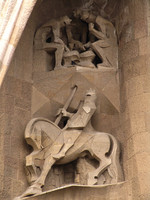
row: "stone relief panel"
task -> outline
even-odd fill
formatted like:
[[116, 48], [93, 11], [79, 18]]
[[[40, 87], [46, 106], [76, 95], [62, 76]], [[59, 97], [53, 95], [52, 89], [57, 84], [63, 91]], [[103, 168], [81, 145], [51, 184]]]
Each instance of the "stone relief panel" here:
[[49, 71], [59, 69], [62, 67], [71, 67], [80, 66], [84, 68], [100, 69], [103, 67], [117, 69], [118, 65], [118, 48], [116, 32], [114, 25], [108, 20], [102, 17], [99, 13], [86, 8], [87, 9], [78, 9], [74, 11], [71, 17], [65, 16], [57, 19], [53, 19], [49, 21], [40, 27], [37, 31], [35, 36], [34, 45], [34, 61], [35, 71], [41, 71], [40, 63], [41, 64], [46, 67], [41, 70]]
[[123, 180], [122, 170], [119, 162], [120, 150], [119, 145], [115, 137], [108, 133], [100, 132], [96, 131], [92, 126], [91, 119], [97, 108], [96, 103], [97, 96], [95, 89], [89, 89], [85, 94], [83, 99], [79, 102], [75, 112], [69, 112], [67, 111], [78, 89], [76, 84], [71, 90], [71, 94], [65, 102], [64, 106], [57, 111], [55, 122], [53, 122], [45, 118], [34, 118], [27, 124], [25, 132], [25, 138], [28, 144], [33, 147], [33, 152], [26, 157], [26, 163], [27, 177], [30, 184], [31, 185], [20, 198], [31, 196], [42, 192], [42, 188], [45, 184], [46, 178], [53, 165], [63, 165], [76, 160], [75, 167], [74, 179], [73, 182], [79, 184], [91, 185], [116, 183]]
[[[123, 175], [120, 160], [120, 146], [115, 136], [106, 131], [101, 131], [99, 127], [102, 123], [106, 128], [108, 120], [104, 123], [99, 120], [100, 113], [103, 113], [104, 119], [108, 115], [112, 118], [117, 115], [120, 110], [119, 83], [118, 76], [118, 48], [116, 32], [115, 28], [111, 21], [101, 16], [99, 12], [87, 6], [86, 8], [77, 9], [73, 11], [72, 16], [65, 16], [55, 19], [51, 19], [40, 27], [36, 32], [34, 40], [34, 65], [31, 112], [33, 117], [26, 126], [25, 133], [25, 141], [34, 149], [26, 158], [26, 173], [28, 181], [30, 185], [27, 189], [18, 199], [39, 194], [46, 190], [57, 188], [69, 184], [90, 185], [88, 186], [96, 185], [115, 184], [123, 180]], [[117, 125], [111, 127], [115, 129]]]

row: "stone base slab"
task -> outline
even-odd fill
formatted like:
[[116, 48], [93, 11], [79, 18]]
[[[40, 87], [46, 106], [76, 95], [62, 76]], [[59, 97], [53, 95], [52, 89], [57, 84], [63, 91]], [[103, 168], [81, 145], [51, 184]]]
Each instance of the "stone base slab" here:
[[25, 198], [23, 199], [34, 200], [128, 200], [127, 191], [127, 186], [126, 182], [122, 182], [122, 183], [115, 184], [102, 186], [92, 186], [74, 185], [70, 185], [62, 187], [48, 191], [42, 193], [42, 194], [31, 197]]

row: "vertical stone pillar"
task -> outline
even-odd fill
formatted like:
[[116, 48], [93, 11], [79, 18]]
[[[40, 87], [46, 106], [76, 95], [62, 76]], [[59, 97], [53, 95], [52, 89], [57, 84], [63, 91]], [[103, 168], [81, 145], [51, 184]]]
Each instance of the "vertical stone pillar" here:
[[121, 92], [122, 100], [121, 102], [122, 106], [121, 117], [122, 127], [125, 135], [124, 152], [124, 161], [125, 177], [128, 182], [129, 189], [128, 191], [129, 199], [141, 200], [150, 199], [150, 132], [150, 67], [150, 10], [149, 0], [135, 0], [133, 1], [129, 1], [127, 5], [129, 12], [129, 22], [132, 28], [130, 30], [130, 37], [125, 39], [124, 41], [120, 41], [120, 55], [121, 77]]

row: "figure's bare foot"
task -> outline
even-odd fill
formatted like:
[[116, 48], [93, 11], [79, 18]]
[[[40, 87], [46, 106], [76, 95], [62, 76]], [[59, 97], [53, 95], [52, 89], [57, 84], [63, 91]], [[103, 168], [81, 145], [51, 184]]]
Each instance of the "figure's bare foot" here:
[[60, 152], [60, 153], [53, 155], [52, 157], [57, 160], [62, 158], [66, 155], [65, 154], [64, 152]]

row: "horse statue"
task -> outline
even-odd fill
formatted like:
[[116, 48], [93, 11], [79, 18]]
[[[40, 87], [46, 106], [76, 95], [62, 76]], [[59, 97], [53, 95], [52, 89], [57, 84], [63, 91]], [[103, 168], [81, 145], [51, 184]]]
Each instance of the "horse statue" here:
[[[25, 138], [28, 144], [33, 147], [33, 152], [26, 157], [26, 167], [28, 174], [28, 181], [30, 182], [31, 186], [23, 193], [22, 197], [30, 196], [41, 193], [48, 173], [53, 165], [61, 165], [69, 163], [77, 159], [77, 166], [78, 166], [78, 161], [85, 156], [89, 156], [99, 162], [99, 166], [92, 171], [88, 172], [86, 181], [87, 185], [94, 185], [98, 184], [98, 178], [102, 176], [106, 170], [110, 177], [109, 182], [111, 184], [116, 183], [123, 180], [122, 171], [119, 160], [120, 154], [120, 150], [118, 142], [115, 137], [108, 133], [100, 132], [96, 131], [92, 126], [91, 122], [91, 118], [94, 113], [96, 109], [95, 100], [96, 102], [96, 95], [94, 90], [89, 90], [86, 94], [84, 100], [81, 104], [76, 113], [72, 114], [68, 112], [63, 107], [59, 114], [65, 116], [69, 118], [64, 128], [62, 129], [55, 123], [47, 119], [43, 118], [37, 118], [31, 119], [27, 125], [25, 131]], [[37, 168], [41, 169], [41, 174], [37, 173]], [[80, 168], [81, 167], [77, 167], [79, 173], [80, 173]]]

